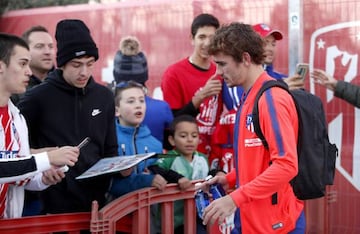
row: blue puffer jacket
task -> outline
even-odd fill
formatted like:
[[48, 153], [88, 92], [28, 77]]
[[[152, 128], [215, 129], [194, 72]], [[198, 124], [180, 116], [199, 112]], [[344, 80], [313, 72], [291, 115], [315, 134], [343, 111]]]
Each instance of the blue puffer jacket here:
[[143, 123], [147, 125], [150, 130], [152, 135], [156, 138], [162, 143], [164, 142], [164, 129], [170, 128], [169, 127], [173, 120], [173, 115], [171, 111], [170, 107], [168, 103], [164, 101], [155, 99], [148, 96], [145, 96], [146, 106], [145, 119], [144, 117]]
[[[124, 157], [122, 156], [137, 154], [151, 152], [162, 153], [162, 143], [152, 136], [149, 128], [145, 125], [141, 125], [138, 127], [127, 127], [120, 125], [118, 121], [116, 121], [116, 129], [118, 145], [118, 152], [119, 156]], [[110, 187], [109, 193], [115, 197], [118, 197], [127, 193], [146, 187], [150, 187], [153, 179], [155, 175], [143, 173], [146, 167], [153, 164], [156, 160], [156, 159], [151, 158], [143, 162], [139, 163], [130, 176], [124, 178], [120, 178], [117, 176], [113, 178], [112, 183]]]

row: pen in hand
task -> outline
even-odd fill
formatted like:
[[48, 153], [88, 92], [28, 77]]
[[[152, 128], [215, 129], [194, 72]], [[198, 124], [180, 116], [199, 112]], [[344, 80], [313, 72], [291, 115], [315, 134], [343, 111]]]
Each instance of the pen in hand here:
[[[91, 139], [90, 137], [86, 137], [83, 141], [78, 144], [77, 147], [80, 149], [85, 146], [89, 143]], [[68, 171], [69, 169], [70, 168], [66, 165], [65, 165], [61, 167], [57, 170], [60, 170], [64, 172], [64, 173]]]
[[86, 137], [83, 141], [79, 143], [77, 147], [80, 149], [85, 146], [90, 142], [91, 138], [90, 137]]

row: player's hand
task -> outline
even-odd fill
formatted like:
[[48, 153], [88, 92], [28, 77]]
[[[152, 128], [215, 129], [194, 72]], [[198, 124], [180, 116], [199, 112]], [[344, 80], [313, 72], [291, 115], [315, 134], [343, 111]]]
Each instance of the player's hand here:
[[210, 185], [215, 184], [220, 184], [224, 189], [226, 192], [229, 188], [229, 185], [227, 180], [225, 176], [226, 174], [222, 175], [217, 175], [209, 180], [207, 180], [202, 183], [198, 186], [195, 186], [195, 189], [196, 191], [200, 189], [203, 191], [209, 191]]
[[203, 224], [206, 225], [209, 223], [212, 225], [217, 219], [219, 224], [223, 223], [226, 218], [227, 217], [233, 214], [236, 210], [236, 206], [234, 202], [230, 196], [228, 195], [213, 201], [205, 208], [203, 216]]

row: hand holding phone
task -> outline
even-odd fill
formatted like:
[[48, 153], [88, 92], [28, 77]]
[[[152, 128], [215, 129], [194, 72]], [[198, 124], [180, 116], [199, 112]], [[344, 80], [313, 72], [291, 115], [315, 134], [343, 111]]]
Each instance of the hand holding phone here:
[[309, 69], [309, 64], [305, 63], [298, 63], [296, 67], [296, 73], [301, 76], [301, 79], [304, 80], [307, 73]]

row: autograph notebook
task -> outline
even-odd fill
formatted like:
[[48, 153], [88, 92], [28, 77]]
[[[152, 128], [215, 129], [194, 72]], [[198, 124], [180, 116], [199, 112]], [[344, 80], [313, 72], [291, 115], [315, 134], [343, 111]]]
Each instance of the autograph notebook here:
[[82, 174], [79, 176], [75, 178], [77, 179], [83, 179], [97, 176], [105, 174], [110, 173], [116, 172], [128, 169], [136, 165], [142, 161], [147, 159], [156, 155], [156, 153], [152, 152], [153, 153], [148, 153], [132, 155], [122, 156], [116, 156], [112, 157], [104, 158], [100, 160]]

